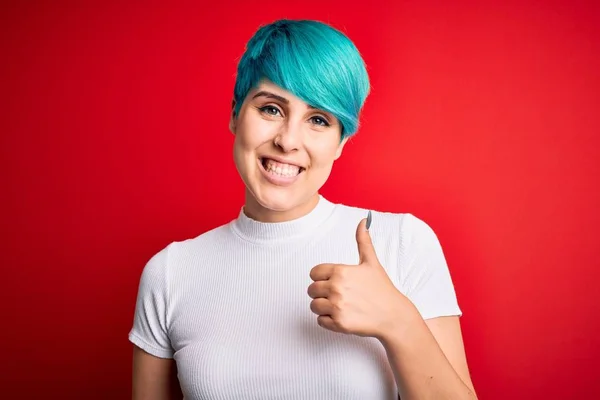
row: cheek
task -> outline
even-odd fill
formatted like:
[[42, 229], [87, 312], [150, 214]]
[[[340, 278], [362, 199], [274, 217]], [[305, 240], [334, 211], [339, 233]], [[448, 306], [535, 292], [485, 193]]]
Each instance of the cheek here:
[[318, 143], [314, 146], [311, 146], [308, 150], [310, 156], [311, 162], [313, 168], [330, 168], [333, 164], [335, 160], [338, 147], [337, 142], [333, 143]]
[[238, 126], [236, 133], [236, 140], [240, 146], [246, 150], [253, 150], [272, 139], [277, 130], [276, 125], [272, 122], [266, 121], [261, 118], [245, 118]]

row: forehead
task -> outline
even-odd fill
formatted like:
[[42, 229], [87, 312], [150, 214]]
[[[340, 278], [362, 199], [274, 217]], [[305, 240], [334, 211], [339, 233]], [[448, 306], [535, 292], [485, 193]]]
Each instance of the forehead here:
[[290, 92], [282, 88], [271, 81], [263, 78], [252, 90], [250, 90], [246, 98], [246, 103], [254, 100], [258, 101], [262, 100], [282, 102], [287, 106], [291, 108], [297, 108], [313, 110], [317, 110], [322, 113], [327, 115], [331, 119], [333, 123], [337, 122], [337, 118], [332, 114], [326, 110], [320, 109], [304, 101]]
[[[248, 95], [248, 99], [252, 100], [256, 96], [262, 94], [271, 94], [281, 98], [287, 103], [292, 104], [298, 105], [302, 105], [306, 107], [312, 107], [302, 100], [290, 92], [284, 89], [270, 81], [265, 79], [263, 79], [250, 91]], [[268, 97], [266, 96], [260, 96], [263, 97]]]

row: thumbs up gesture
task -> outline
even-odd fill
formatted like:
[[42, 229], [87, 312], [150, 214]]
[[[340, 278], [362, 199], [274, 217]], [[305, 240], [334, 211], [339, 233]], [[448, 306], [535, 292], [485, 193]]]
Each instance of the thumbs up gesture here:
[[360, 260], [358, 265], [320, 264], [312, 268], [310, 276], [314, 282], [308, 286], [308, 295], [313, 299], [310, 304], [311, 311], [318, 315], [317, 322], [321, 327], [336, 332], [381, 338], [388, 332], [393, 331], [404, 314], [409, 310], [413, 316], [412, 303], [404, 295], [397, 290], [378, 260], [367, 226], [367, 219], [362, 219], [358, 225], [356, 232], [356, 238]]

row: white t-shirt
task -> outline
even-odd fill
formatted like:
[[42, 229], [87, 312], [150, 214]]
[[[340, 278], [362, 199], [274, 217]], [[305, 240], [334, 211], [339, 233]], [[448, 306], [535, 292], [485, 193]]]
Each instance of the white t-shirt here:
[[[332, 203], [321, 196], [317, 207], [309, 214], [296, 220], [279, 223], [263, 223], [250, 219], [241, 211], [235, 220], [192, 239], [172, 243], [149, 260], [141, 277], [130, 341], [152, 355], [176, 360], [181, 387], [186, 399], [238, 399], [385, 400], [397, 399], [397, 387], [383, 347], [376, 339], [332, 332], [320, 327], [309, 307], [308, 287], [312, 282], [309, 273], [315, 265], [323, 263], [358, 264], [358, 253], [355, 235], [357, 226], [368, 210]], [[443, 251], [433, 230], [425, 223], [411, 214], [373, 212], [370, 234], [379, 259], [397, 288], [413, 302], [424, 319], [461, 314]]]

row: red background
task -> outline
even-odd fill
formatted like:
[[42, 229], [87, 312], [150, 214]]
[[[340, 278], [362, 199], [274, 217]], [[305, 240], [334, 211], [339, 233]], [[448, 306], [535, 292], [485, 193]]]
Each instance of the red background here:
[[244, 192], [231, 158], [232, 137], [227, 128], [236, 62], [257, 25], [282, 17], [322, 19], [347, 32], [362, 51], [371, 75], [373, 89], [364, 112], [363, 128], [345, 150], [323, 192], [330, 200], [382, 210], [414, 213], [434, 227], [444, 246], [464, 314], [462, 322], [473, 379], [481, 399], [591, 398], [600, 393], [598, 332], [599, 224], [600, 45], [599, 8], [590, 2], [504, 2], [502, 6], [460, 2], [365, 3], [349, 6], [345, 1], [269, 2], [218, 1], [208, 5], [150, 6], [141, 2], [3, 3], [0, 19], [1, 69], [1, 253], [3, 257], [1, 398], [130, 398], [131, 345], [127, 341], [140, 272], [148, 258], [171, 241], [195, 236], [237, 216]]

